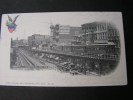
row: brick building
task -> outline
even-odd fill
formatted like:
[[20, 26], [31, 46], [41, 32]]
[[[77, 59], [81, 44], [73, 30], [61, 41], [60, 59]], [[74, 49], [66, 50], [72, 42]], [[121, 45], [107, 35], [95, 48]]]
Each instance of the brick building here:
[[120, 50], [120, 44], [119, 33], [115, 26], [109, 23], [103, 22], [95, 22], [91, 23], [87, 23], [82, 25], [82, 40], [83, 40], [85, 44], [89, 45], [90, 44], [102, 44], [100, 45], [104, 44], [103, 45], [107, 44], [109, 45], [114, 44], [114, 46], [110, 46], [106, 49], [108, 49], [108, 53], [118, 54], [119, 56]]
[[28, 42], [29, 46], [34, 47], [35, 47], [41, 44], [45, 41], [45, 35], [35, 34], [33, 35], [28, 37]]
[[73, 43], [73, 41], [75, 37], [75, 35], [77, 35], [81, 33], [81, 27], [74, 27], [67, 25], [62, 25], [56, 24], [55, 26], [51, 25], [50, 27], [51, 31], [51, 35], [54, 41], [59, 44], [70, 44], [72, 41]]
[[103, 22], [92, 22], [94, 23], [90, 23], [82, 24], [82, 33], [83, 39], [87, 44], [87, 42], [90, 43], [88, 42], [93, 43], [103, 43], [112, 42], [118, 44], [120, 43], [118, 43], [119, 39], [119, 33], [117, 29], [116, 30], [115, 26], [109, 23]]

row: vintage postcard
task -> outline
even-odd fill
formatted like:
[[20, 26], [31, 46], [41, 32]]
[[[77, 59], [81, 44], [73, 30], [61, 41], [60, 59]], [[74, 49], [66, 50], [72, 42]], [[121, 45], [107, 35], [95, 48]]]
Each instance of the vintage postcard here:
[[26, 13], [4, 14], [3, 13], [1, 23], [0, 54], [0, 85], [23, 86], [36, 86], [69, 87], [96, 86], [108, 86], [127, 85], [127, 76], [125, 54], [125, 48], [123, 27], [122, 16], [122, 12], [49, 12], [45, 13]]

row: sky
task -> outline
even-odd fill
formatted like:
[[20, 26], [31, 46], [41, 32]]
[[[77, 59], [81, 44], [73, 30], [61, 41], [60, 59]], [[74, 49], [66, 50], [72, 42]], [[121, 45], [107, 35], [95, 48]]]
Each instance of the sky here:
[[[119, 14], [121, 13], [113, 12], [51, 12], [47, 13], [24, 13], [8, 14], [4, 14], [2, 18], [5, 19], [5, 23], [8, 19], [7, 15], [8, 15], [13, 19], [15, 16], [20, 15], [17, 19], [15, 23], [17, 24], [17, 28], [16, 29], [12, 34], [12, 38], [14, 38], [14, 39], [18, 37], [20, 39], [26, 38], [31, 35], [35, 34], [50, 35], [50, 26], [51, 24], [55, 25], [56, 24], [67, 25], [81, 27], [82, 24], [97, 21], [106, 21], [111, 22], [115, 24], [116, 22], [116, 25], [118, 20], [119, 22]], [[7, 30], [8, 32], [7, 26], [4, 24], [5, 30]]]

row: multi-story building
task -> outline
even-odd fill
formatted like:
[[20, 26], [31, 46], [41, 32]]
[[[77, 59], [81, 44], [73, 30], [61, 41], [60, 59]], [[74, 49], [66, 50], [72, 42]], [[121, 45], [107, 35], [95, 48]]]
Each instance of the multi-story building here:
[[[106, 51], [104, 54], [104, 52], [102, 53], [101, 51], [101, 54], [111, 55], [119, 55], [120, 53], [120, 46], [119, 33], [115, 26], [109, 23], [103, 22], [95, 22], [91, 23], [87, 23], [82, 25], [82, 40], [84, 41], [84, 45], [85, 43], [88, 47], [93, 45], [94, 48], [95, 46], [95, 50], [97, 50], [101, 49], [99, 47], [100, 44], [100, 47], [103, 46], [103, 50], [107, 50]], [[91, 53], [91, 49], [89, 50]], [[94, 50], [92, 51], [93, 53], [94, 51]]]
[[67, 25], [62, 25], [56, 24], [55, 26], [51, 25], [50, 27], [51, 31], [51, 35], [53, 39], [56, 43], [63, 44], [71, 44], [69, 43], [73, 42], [74, 39], [76, 35], [80, 34], [81, 32], [81, 27], [74, 27]]
[[59, 62], [71, 62], [76, 65], [79, 66], [85, 70], [87, 69], [91, 72], [96, 72], [104, 75], [110, 71], [115, 69], [119, 61], [120, 55], [120, 40], [119, 33], [116, 27], [113, 25], [109, 23], [103, 22], [95, 22], [91, 23], [86, 23], [81, 25], [81, 27], [76, 27], [64, 26], [60, 28], [60, 24], [56, 29], [55, 26], [52, 26], [51, 32], [53, 37], [53, 41], [54, 39], [58, 39], [58, 42], [56, 41], [58, 43], [62, 43], [65, 45], [57, 45], [52, 49], [54, 53], [61, 54], [61, 56], [59, 56]]
[[[93, 57], [97, 57], [114, 58], [119, 58], [120, 52], [120, 43], [118, 30], [112, 24], [103, 22], [95, 22], [91, 23], [87, 23], [82, 25], [82, 33], [79, 31], [81, 31], [80, 28], [70, 27], [71, 30], [69, 35], [67, 34], [62, 34], [58, 36], [63, 36], [58, 39], [62, 39], [61, 43], [63, 43], [67, 40], [68, 42], [72, 41], [71, 42], [70, 46], [69, 44], [60, 45], [64, 47], [59, 47], [60, 49], [66, 52], [72, 52], [70, 53], [81, 55]], [[71, 29], [73, 28], [74, 30]]]
[[29, 46], [34, 47], [35, 47], [41, 44], [45, 41], [45, 35], [35, 34], [33, 35], [28, 37], [28, 42]]
[[112, 42], [118, 44], [120, 43], [118, 43], [119, 39], [119, 35], [118, 31], [115, 27], [115, 26], [109, 23], [103, 22], [95, 22], [91, 23], [87, 23], [82, 25], [82, 30], [83, 40], [87, 43], [105, 43]]
[[81, 29], [83, 28], [79, 27], [71, 27], [71, 31], [73, 39], [73, 41], [71, 41], [71, 44], [75, 44], [75, 45], [83, 43], [82, 42], [82, 30]]
[[[109, 23], [103, 22], [95, 22], [91, 23], [86, 23], [81, 26], [83, 27], [75, 27], [65, 26], [71, 28], [65, 28], [63, 27], [61, 31], [59, 29], [61, 28], [58, 28], [58, 43], [62, 43], [64, 45], [61, 45], [57, 46], [55, 50], [61, 51], [63, 52], [67, 52], [76, 55], [86, 56], [94, 58], [109, 59], [119, 59], [120, 51], [120, 46], [119, 33], [116, 27], [113, 25]], [[70, 29], [70, 31], [67, 30]], [[64, 29], [65, 31], [62, 30]]]
[[52, 25], [50, 26], [51, 34], [51, 36], [53, 40], [53, 42], [57, 43], [59, 40], [59, 24], [54, 25], [56, 26]]

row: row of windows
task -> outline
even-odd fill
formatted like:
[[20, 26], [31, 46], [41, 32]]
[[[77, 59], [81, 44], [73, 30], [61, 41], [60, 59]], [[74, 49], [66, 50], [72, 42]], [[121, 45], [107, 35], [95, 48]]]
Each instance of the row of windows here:
[[97, 31], [102, 30], [106, 30], [107, 28], [106, 29], [106, 24], [102, 24], [104, 25], [98, 25], [97, 27]]
[[106, 24], [102, 24], [94, 26], [82, 27], [83, 32], [87, 32], [92, 31], [90, 30], [97, 31], [106, 30], [107, 28]]
[[99, 33], [95, 35], [95, 40], [98, 39], [107, 39], [107, 35], [104, 31], [104, 33]]
[[98, 39], [108, 39], [112, 37], [113, 38], [115, 38], [117, 36], [118, 38], [118, 33], [117, 33], [113, 31], [112, 31], [108, 33], [107, 32], [99, 33], [95, 34], [94, 38], [95, 40]]
[[118, 36], [118, 32], [117, 31], [112, 29], [113, 30], [109, 30], [108, 35], [109, 36]]

